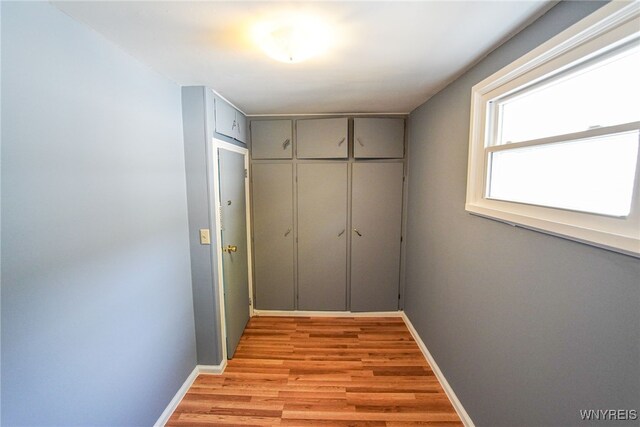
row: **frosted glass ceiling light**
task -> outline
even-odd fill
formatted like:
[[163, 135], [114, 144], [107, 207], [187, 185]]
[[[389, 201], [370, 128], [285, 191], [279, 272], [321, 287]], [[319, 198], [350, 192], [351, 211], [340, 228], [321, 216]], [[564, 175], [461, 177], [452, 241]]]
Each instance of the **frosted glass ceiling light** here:
[[254, 27], [254, 38], [263, 51], [273, 59], [287, 63], [297, 63], [318, 55], [326, 50], [330, 42], [329, 32], [326, 26], [317, 20], [312, 18], [296, 16], [291, 16], [267, 22], [260, 23]]

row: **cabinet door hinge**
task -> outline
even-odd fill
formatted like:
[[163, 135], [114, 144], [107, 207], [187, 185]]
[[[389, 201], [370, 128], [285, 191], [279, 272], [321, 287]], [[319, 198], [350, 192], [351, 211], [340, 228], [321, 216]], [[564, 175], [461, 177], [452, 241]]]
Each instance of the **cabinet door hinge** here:
[[248, 176], [248, 171], [245, 167], [244, 172], [244, 177], [247, 178]]

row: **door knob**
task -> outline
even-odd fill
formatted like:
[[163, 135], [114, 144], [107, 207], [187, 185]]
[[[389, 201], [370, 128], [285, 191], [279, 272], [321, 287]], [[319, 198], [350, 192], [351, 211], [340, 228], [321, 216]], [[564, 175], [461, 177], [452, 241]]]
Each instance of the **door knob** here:
[[227, 245], [227, 247], [223, 248], [223, 251], [229, 253], [238, 251], [237, 250], [237, 246], [233, 245]]

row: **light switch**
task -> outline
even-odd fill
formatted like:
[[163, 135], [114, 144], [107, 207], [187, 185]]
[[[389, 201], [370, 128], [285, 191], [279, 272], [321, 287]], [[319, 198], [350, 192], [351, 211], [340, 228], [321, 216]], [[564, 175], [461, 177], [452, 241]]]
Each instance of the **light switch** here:
[[200, 229], [200, 243], [203, 245], [209, 245], [211, 244], [210, 237], [210, 230], [208, 229]]

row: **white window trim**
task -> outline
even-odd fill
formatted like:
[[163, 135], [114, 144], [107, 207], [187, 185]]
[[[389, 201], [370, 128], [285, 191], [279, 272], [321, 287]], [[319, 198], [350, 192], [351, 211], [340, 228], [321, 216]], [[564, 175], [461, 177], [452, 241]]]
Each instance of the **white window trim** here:
[[640, 182], [635, 183], [631, 214], [624, 219], [489, 199], [485, 197], [485, 178], [486, 174], [485, 145], [487, 117], [486, 110], [488, 101], [507, 94], [524, 85], [532, 84], [570, 67], [578, 60], [593, 57], [608, 47], [619, 46], [638, 38], [640, 25], [640, 2], [611, 2], [501, 70], [472, 87], [470, 135], [466, 201], [465, 208], [470, 213], [581, 242], [612, 250], [640, 258], [640, 213], [637, 208], [640, 197]]

